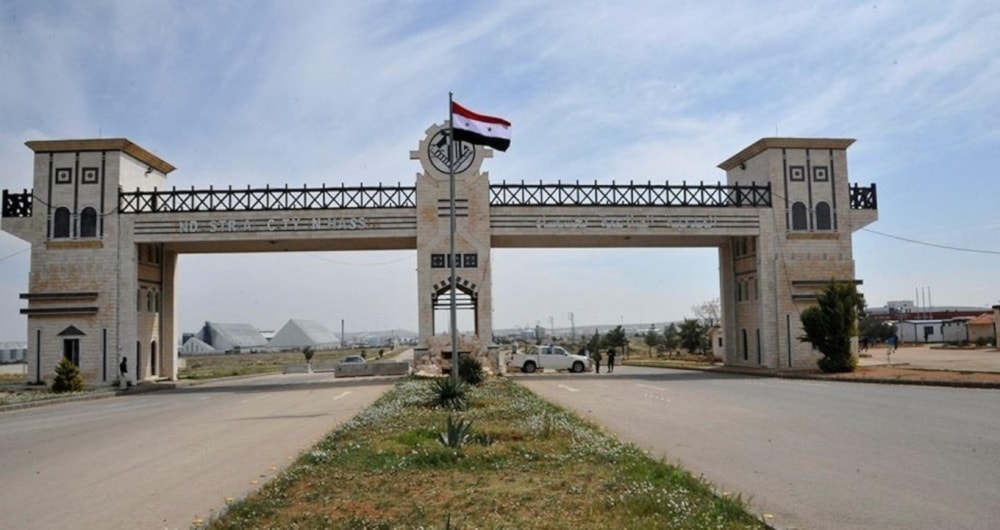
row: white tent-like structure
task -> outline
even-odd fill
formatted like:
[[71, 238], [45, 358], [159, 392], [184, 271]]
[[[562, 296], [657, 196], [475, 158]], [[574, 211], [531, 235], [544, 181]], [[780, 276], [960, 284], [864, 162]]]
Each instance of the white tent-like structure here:
[[273, 336], [269, 343], [269, 347], [277, 349], [298, 349], [309, 347], [316, 349], [332, 349], [340, 346], [340, 339], [318, 321], [309, 320], [291, 319]]
[[267, 341], [254, 326], [248, 324], [207, 322], [195, 336], [221, 352], [241, 352], [246, 353], [260, 351], [267, 347]]
[[182, 355], [198, 355], [217, 354], [222, 352], [196, 337], [192, 336], [179, 348], [178, 352]]

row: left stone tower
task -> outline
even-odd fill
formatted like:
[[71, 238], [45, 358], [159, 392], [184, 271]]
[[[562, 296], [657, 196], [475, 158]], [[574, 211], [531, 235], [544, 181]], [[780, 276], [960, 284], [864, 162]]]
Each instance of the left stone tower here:
[[31, 244], [31, 270], [27, 292], [20, 295], [28, 304], [21, 312], [27, 316], [29, 380], [36, 382], [52, 380], [57, 363], [65, 357], [77, 364], [87, 384], [109, 384], [119, 379], [120, 364], [125, 360], [127, 382], [153, 377], [177, 377], [172, 355], [163, 356], [164, 342], [172, 352], [173, 318], [163, 318], [172, 308], [172, 293], [167, 293], [175, 264], [176, 255], [165, 256], [161, 245], [135, 245], [130, 223], [119, 218], [119, 190], [149, 190], [166, 187], [167, 176], [175, 167], [127, 139], [86, 139], [82, 140], [30, 141], [25, 144], [34, 151], [33, 189], [20, 194], [3, 192], [3, 230]]

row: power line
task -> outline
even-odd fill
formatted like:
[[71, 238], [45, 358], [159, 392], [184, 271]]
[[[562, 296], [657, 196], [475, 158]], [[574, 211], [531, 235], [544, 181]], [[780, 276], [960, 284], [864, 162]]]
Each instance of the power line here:
[[9, 258], [13, 257], [29, 250], [30, 250], [31, 246], [28, 247], [20, 250], [2, 257], [0, 257], [0, 261], [3, 261]]
[[911, 243], [938, 248], [963, 252], [967, 252], [994, 255], [1000, 255], [1000, 251], [958, 247], [940, 244], [917, 240], [864, 228], [863, 231], [869, 232], [878, 235]]

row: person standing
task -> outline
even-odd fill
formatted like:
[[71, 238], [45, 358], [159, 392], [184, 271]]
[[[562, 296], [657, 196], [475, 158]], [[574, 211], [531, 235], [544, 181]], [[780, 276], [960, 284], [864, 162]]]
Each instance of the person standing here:
[[608, 373], [612, 373], [614, 371], [616, 351], [613, 347], [608, 352]]
[[127, 357], [122, 356], [119, 366], [119, 384], [122, 386], [129, 384], [127, 380]]
[[600, 373], [600, 366], [602, 358], [601, 354], [600, 354], [599, 350], [595, 350], [595, 351], [592, 357], [594, 361], [595, 365], [595, 373]]

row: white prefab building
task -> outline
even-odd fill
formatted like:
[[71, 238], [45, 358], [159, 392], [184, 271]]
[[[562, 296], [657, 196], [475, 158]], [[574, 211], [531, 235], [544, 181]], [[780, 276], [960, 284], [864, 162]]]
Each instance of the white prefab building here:
[[897, 324], [899, 338], [904, 343], [939, 343], [944, 342], [943, 327], [946, 321], [938, 319], [932, 320], [912, 320], [902, 321]]
[[269, 341], [269, 347], [277, 349], [301, 349], [307, 347], [315, 349], [332, 349], [340, 346], [340, 339], [318, 321], [293, 319], [287, 322]]

